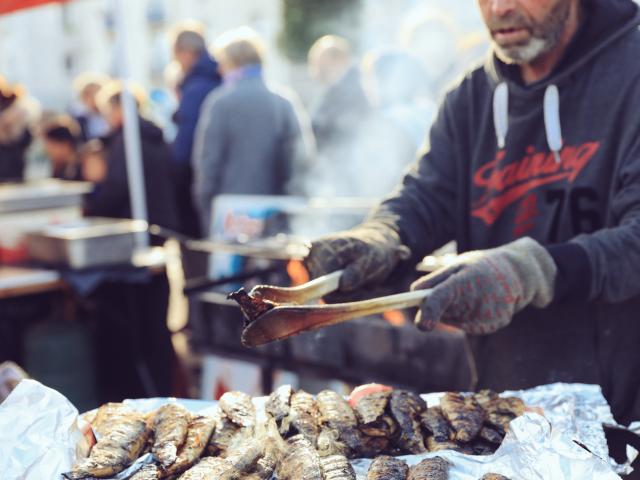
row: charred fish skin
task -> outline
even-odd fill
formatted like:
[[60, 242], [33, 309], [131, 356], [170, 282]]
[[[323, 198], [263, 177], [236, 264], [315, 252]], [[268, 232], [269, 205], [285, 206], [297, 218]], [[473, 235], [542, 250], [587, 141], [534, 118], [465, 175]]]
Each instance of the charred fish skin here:
[[180, 480], [220, 480], [221, 477], [229, 472], [233, 467], [225, 460], [218, 457], [207, 457], [200, 460], [196, 465], [192, 467], [179, 477]]
[[356, 403], [355, 410], [359, 423], [360, 430], [367, 435], [372, 436], [389, 437], [393, 435], [397, 428], [394, 421], [386, 413], [386, 409], [391, 395], [391, 391], [383, 391], [370, 394], [363, 397]]
[[298, 391], [292, 395], [290, 412], [288, 418], [284, 421], [283, 430], [285, 428], [290, 432], [297, 434], [301, 434], [307, 438], [311, 444], [315, 447], [319, 433], [319, 413], [316, 401], [311, 394], [304, 391]]
[[356, 480], [356, 476], [353, 468], [346, 457], [341, 455], [332, 455], [320, 459], [324, 480]]
[[357, 450], [357, 456], [363, 458], [374, 458], [387, 450], [390, 443], [390, 439], [386, 437], [373, 437], [362, 434], [360, 436], [360, 444]]
[[409, 468], [405, 461], [389, 456], [379, 456], [372, 462], [367, 474], [366, 480], [406, 480], [408, 474]]
[[465, 443], [471, 442], [479, 433], [484, 423], [485, 418], [485, 414], [482, 408], [473, 396], [465, 397], [461, 394], [452, 392], [447, 392], [441, 400], [440, 405], [445, 416], [452, 426], [456, 433], [456, 440]]
[[422, 412], [427, 409], [427, 405], [421, 397], [411, 392], [403, 390], [393, 390], [389, 403], [391, 413], [399, 427], [399, 435], [395, 443], [401, 448], [412, 454], [418, 454], [426, 452], [424, 441], [422, 434], [420, 420]]
[[499, 474], [489, 473], [483, 476], [480, 480], [510, 480], [509, 478]]
[[323, 480], [323, 476], [319, 457], [312, 445], [306, 437], [302, 435], [297, 435], [287, 440], [287, 448], [281, 461], [276, 470], [278, 480]]
[[432, 457], [424, 460], [409, 469], [407, 480], [447, 480], [449, 477], [449, 470], [452, 465], [449, 461], [440, 457]]
[[498, 430], [487, 426], [483, 426], [479, 433], [478, 437], [483, 440], [487, 442], [498, 446], [501, 445], [502, 441], [504, 437]]
[[358, 427], [358, 421], [355, 413], [347, 401], [341, 396], [335, 392], [328, 390], [324, 390], [317, 395], [317, 404], [320, 415], [320, 422], [326, 428], [335, 431], [337, 436], [337, 440], [346, 445], [350, 450], [354, 452], [358, 449], [360, 442]]
[[148, 464], [139, 469], [136, 473], [129, 478], [129, 480], [157, 480], [161, 478], [161, 470], [154, 464]]
[[154, 443], [152, 448], [152, 452], [154, 456], [164, 469], [176, 461], [178, 449], [183, 445], [186, 438], [189, 424], [191, 417], [190, 412], [180, 405], [174, 403], [170, 403], [159, 408], [154, 415], [152, 422], [154, 434]]
[[144, 415], [136, 412], [121, 419], [118, 423], [111, 426], [108, 432], [94, 445], [88, 458], [83, 459], [75, 465], [71, 472], [63, 474], [68, 480], [76, 480], [88, 477], [110, 477], [116, 475], [122, 471], [138, 458], [145, 447], [150, 432]]
[[254, 427], [256, 422], [256, 414], [255, 407], [250, 396], [242, 392], [227, 392], [220, 398], [219, 403], [221, 410], [226, 414], [227, 418], [239, 427], [250, 428]]
[[454, 435], [451, 428], [440, 407], [430, 407], [421, 414], [421, 421], [424, 428], [429, 432], [430, 432], [434, 440], [439, 443], [443, 443], [452, 440]]
[[520, 398], [514, 397], [497, 397], [480, 404], [486, 413], [486, 424], [494, 429], [504, 436], [508, 429], [510, 422], [514, 419], [524, 414], [525, 410], [525, 404]]
[[215, 427], [215, 419], [212, 417], [198, 415], [192, 418], [188, 428], [187, 436], [183, 445], [179, 451], [175, 462], [165, 470], [165, 475], [173, 475], [186, 470], [192, 466], [202, 455], [209, 442]]
[[434, 437], [428, 437], [426, 441], [427, 447], [429, 452], [452, 451], [460, 452], [465, 453], [463, 448], [455, 442], [451, 441], [440, 442], [436, 441]]

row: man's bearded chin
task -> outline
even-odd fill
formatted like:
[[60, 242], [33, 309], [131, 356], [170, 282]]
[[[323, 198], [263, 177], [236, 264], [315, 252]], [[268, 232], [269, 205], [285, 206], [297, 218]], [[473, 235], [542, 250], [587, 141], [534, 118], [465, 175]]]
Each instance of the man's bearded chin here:
[[532, 36], [526, 44], [503, 47], [493, 41], [494, 50], [499, 59], [506, 63], [519, 65], [531, 63], [550, 51], [557, 45], [561, 38], [565, 29], [570, 13], [571, 2], [567, 0], [561, 0], [547, 16], [544, 20], [537, 24], [521, 19], [515, 23], [521, 25], [527, 25], [533, 32]]
[[493, 44], [494, 50], [498, 58], [506, 64], [512, 64], [521, 65], [531, 63], [553, 48], [554, 45], [547, 40], [535, 37], [529, 40], [526, 44], [504, 48], [494, 42]]

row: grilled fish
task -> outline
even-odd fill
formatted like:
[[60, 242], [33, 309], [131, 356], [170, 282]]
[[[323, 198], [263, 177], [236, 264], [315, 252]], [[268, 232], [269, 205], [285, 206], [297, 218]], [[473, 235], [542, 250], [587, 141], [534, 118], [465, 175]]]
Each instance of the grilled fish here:
[[154, 464], [149, 464], [144, 466], [129, 478], [129, 480], [157, 480], [161, 478], [161, 472], [159, 468]]
[[440, 457], [432, 457], [424, 460], [410, 468], [407, 480], [447, 480], [449, 477], [448, 472], [452, 464], [447, 460]]
[[502, 435], [506, 434], [510, 422], [514, 419], [525, 413], [525, 404], [521, 399], [514, 397], [508, 397], [504, 398], [498, 397], [484, 403], [482, 407], [486, 413], [486, 423], [495, 429]]
[[332, 455], [320, 459], [321, 466], [324, 480], [356, 480], [355, 472], [345, 456], [337, 455]]
[[72, 480], [82, 479], [86, 477], [108, 477], [118, 474], [138, 458], [145, 447], [150, 432], [143, 414], [134, 412], [129, 415], [125, 416], [110, 427], [105, 435], [94, 445], [88, 458], [83, 459], [76, 464], [71, 472], [63, 474], [67, 479]]
[[434, 440], [439, 443], [446, 442], [453, 439], [454, 435], [451, 428], [440, 407], [431, 407], [421, 413], [421, 421], [422, 425], [432, 436]]
[[510, 479], [502, 475], [498, 474], [488, 473], [489, 474], [485, 474], [480, 480], [510, 480]]
[[360, 443], [358, 427], [358, 421], [352, 408], [344, 398], [335, 392], [328, 390], [324, 390], [317, 395], [317, 404], [320, 415], [320, 422], [323, 427], [334, 432], [337, 440], [344, 444], [353, 452], [357, 451]]
[[391, 417], [385, 413], [391, 395], [391, 391], [382, 391], [367, 395], [359, 399], [355, 406], [356, 415], [359, 421], [359, 427], [362, 432], [369, 436], [390, 437], [394, 435], [397, 429], [397, 426]]
[[283, 421], [282, 430], [286, 431], [290, 435], [301, 434], [307, 438], [311, 444], [315, 447], [319, 433], [319, 413], [316, 401], [309, 393], [302, 391], [298, 391], [292, 395], [290, 409], [288, 417]]
[[265, 405], [265, 409], [268, 415], [275, 419], [277, 425], [280, 426], [284, 418], [289, 414], [291, 399], [293, 392], [291, 385], [283, 385], [270, 394]]
[[323, 480], [323, 476], [319, 457], [312, 445], [306, 437], [302, 435], [297, 435], [287, 440], [287, 449], [284, 454], [283, 458], [277, 468], [277, 478], [280, 480]]
[[390, 410], [392, 415], [399, 427], [399, 436], [396, 441], [396, 445], [412, 454], [417, 454], [426, 452], [423, 439], [420, 420], [422, 412], [426, 410], [427, 406], [423, 399], [418, 395], [408, 391], [402, 390], [394, 390], [389, 401]]
[[242, 392], [227, 392], [220, 398], [219, 403], [221, 409], [226, 415], [228, 419], [239, 427], [250, 428], [254, 427], [256, 422], [256, 416], [255, 407], [250, 396]]
[[152, 452], [154, 456], [165, 469], [175, 462], [178, 450], [183, 444], [186, 437], [191, 415], [188, 410], [180, 405], [173, 403], [161, 406], [155, 413], [152, 420], [154, 435], [154, 443], [152, 448]]
[[112, 426], [117, 424], [123, 417], [130, 415], [134, 412], [132, 408], [125, 404], [121, 403], [106, 403], [99, 408], [96, 413], [94, 418], [90, 421], [93, 431], [99, 436], [105, 435]]
[[233, 466], [236, 471], [245, 474], [252, 472], [255, 468], [264, 451], [264, 439], [257, 437], [252, 437], [252, 438], [233, 447], [231, 451], [226, 455], [225, 459]]
[[253, 435], [253, 429], [240, 427], [230, 420], [222, 411], [218, 411], [215, 421], [215, 428], [213, 434], [211, 435], [207, 449], [207, 453], [211, 455], [216, 455], [225, 456], [227, 452], [232, 446], [246, 438], [248, 438]]
[[483, 425], [485, 417], [484, 411], [473, 396], [465, 397], [458, 393], [449, 392], [445, 394], [441, 400], [440, 405], [445, 416], [452, 426], [456, 433], [455, 440], [466, 443], [470, 442], [477, 436]]
[[389, 456], [379, 456], [372, 462], [367, 474], [366, 480], [406, 480], [408, 474], [409, 468], [405, 461]]
[[215, 418], [204, 416], [196, 416], [191, 419], [185, 441], [182, 447], [179, 451], [175, 462], [165, 470], [166, 475], [171, 475], [182, 472], [192, 466], [201, 456], [208, 443], [213, 431], [215, 427]]
[[234, 467], [221, 457], [206, 457], [201, 460], [194, 466], [178, 478], [181, 480], [220, 480], [223, 476], [228, 474]]

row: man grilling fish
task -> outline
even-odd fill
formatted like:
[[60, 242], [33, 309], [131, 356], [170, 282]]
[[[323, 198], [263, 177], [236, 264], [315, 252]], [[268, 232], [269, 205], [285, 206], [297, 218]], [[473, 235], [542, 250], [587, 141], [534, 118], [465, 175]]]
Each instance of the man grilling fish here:
[[419, 329], [429, 331], [440, 322], [461, 328], [468, 333], [478, 368], [479, 388], [517, 389], [555, 382], [600, 383], [618, 421], [625, 423], [640, 418], [640, 30], [640, 8], [631, 0], [477, 0], [492, 39], [492, 52], [485, 64], [469, 72], [445, 97], [429, 136], [429, 146], [394, 193], [379, 205], [362, 225], [315, 241], [305, 262], [314, 277], [345, 267], [339, 290], [348, 294], [382, 284], [406, 262], [414, 266], [422, 257], [453, 239], [462, 253], [455, 264], [417, 280], [412, 289], [433, 289], [414, 320]]

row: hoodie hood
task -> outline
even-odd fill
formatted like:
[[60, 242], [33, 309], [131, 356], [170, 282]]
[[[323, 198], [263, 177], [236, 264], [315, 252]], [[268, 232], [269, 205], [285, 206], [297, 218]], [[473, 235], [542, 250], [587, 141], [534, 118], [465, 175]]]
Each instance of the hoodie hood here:
[[207, 52], [203, 52], [192, 68], [186, 75], [179, 87], [182, 89], [190, 82], [197, 78], [202, 78], [219, 83], [221, 79], [218, 69], [218, 64]]
[[509, 125], [509, 95], [538, 98], [544, 90], [543, 104], [545, 131], [549, 148], [559, 164], [561, 160], [560, 153], [563, 147], [562, 130], [560, 119], [560, 88], [571, 76], [622, 37], [640, 25], [640, 7], [630, 0], [582, 0], [583, 16], [582, 22], [574, 38], [568, 46], [563, 56], [549, 76], [531, 85], [524, 85], [521, 80], [519, 66], [505, 64], [492, 52], [485, 66], [487, 74], [494, 86], [493, 109], [494, 125], [499, 149], [505, 149]]

